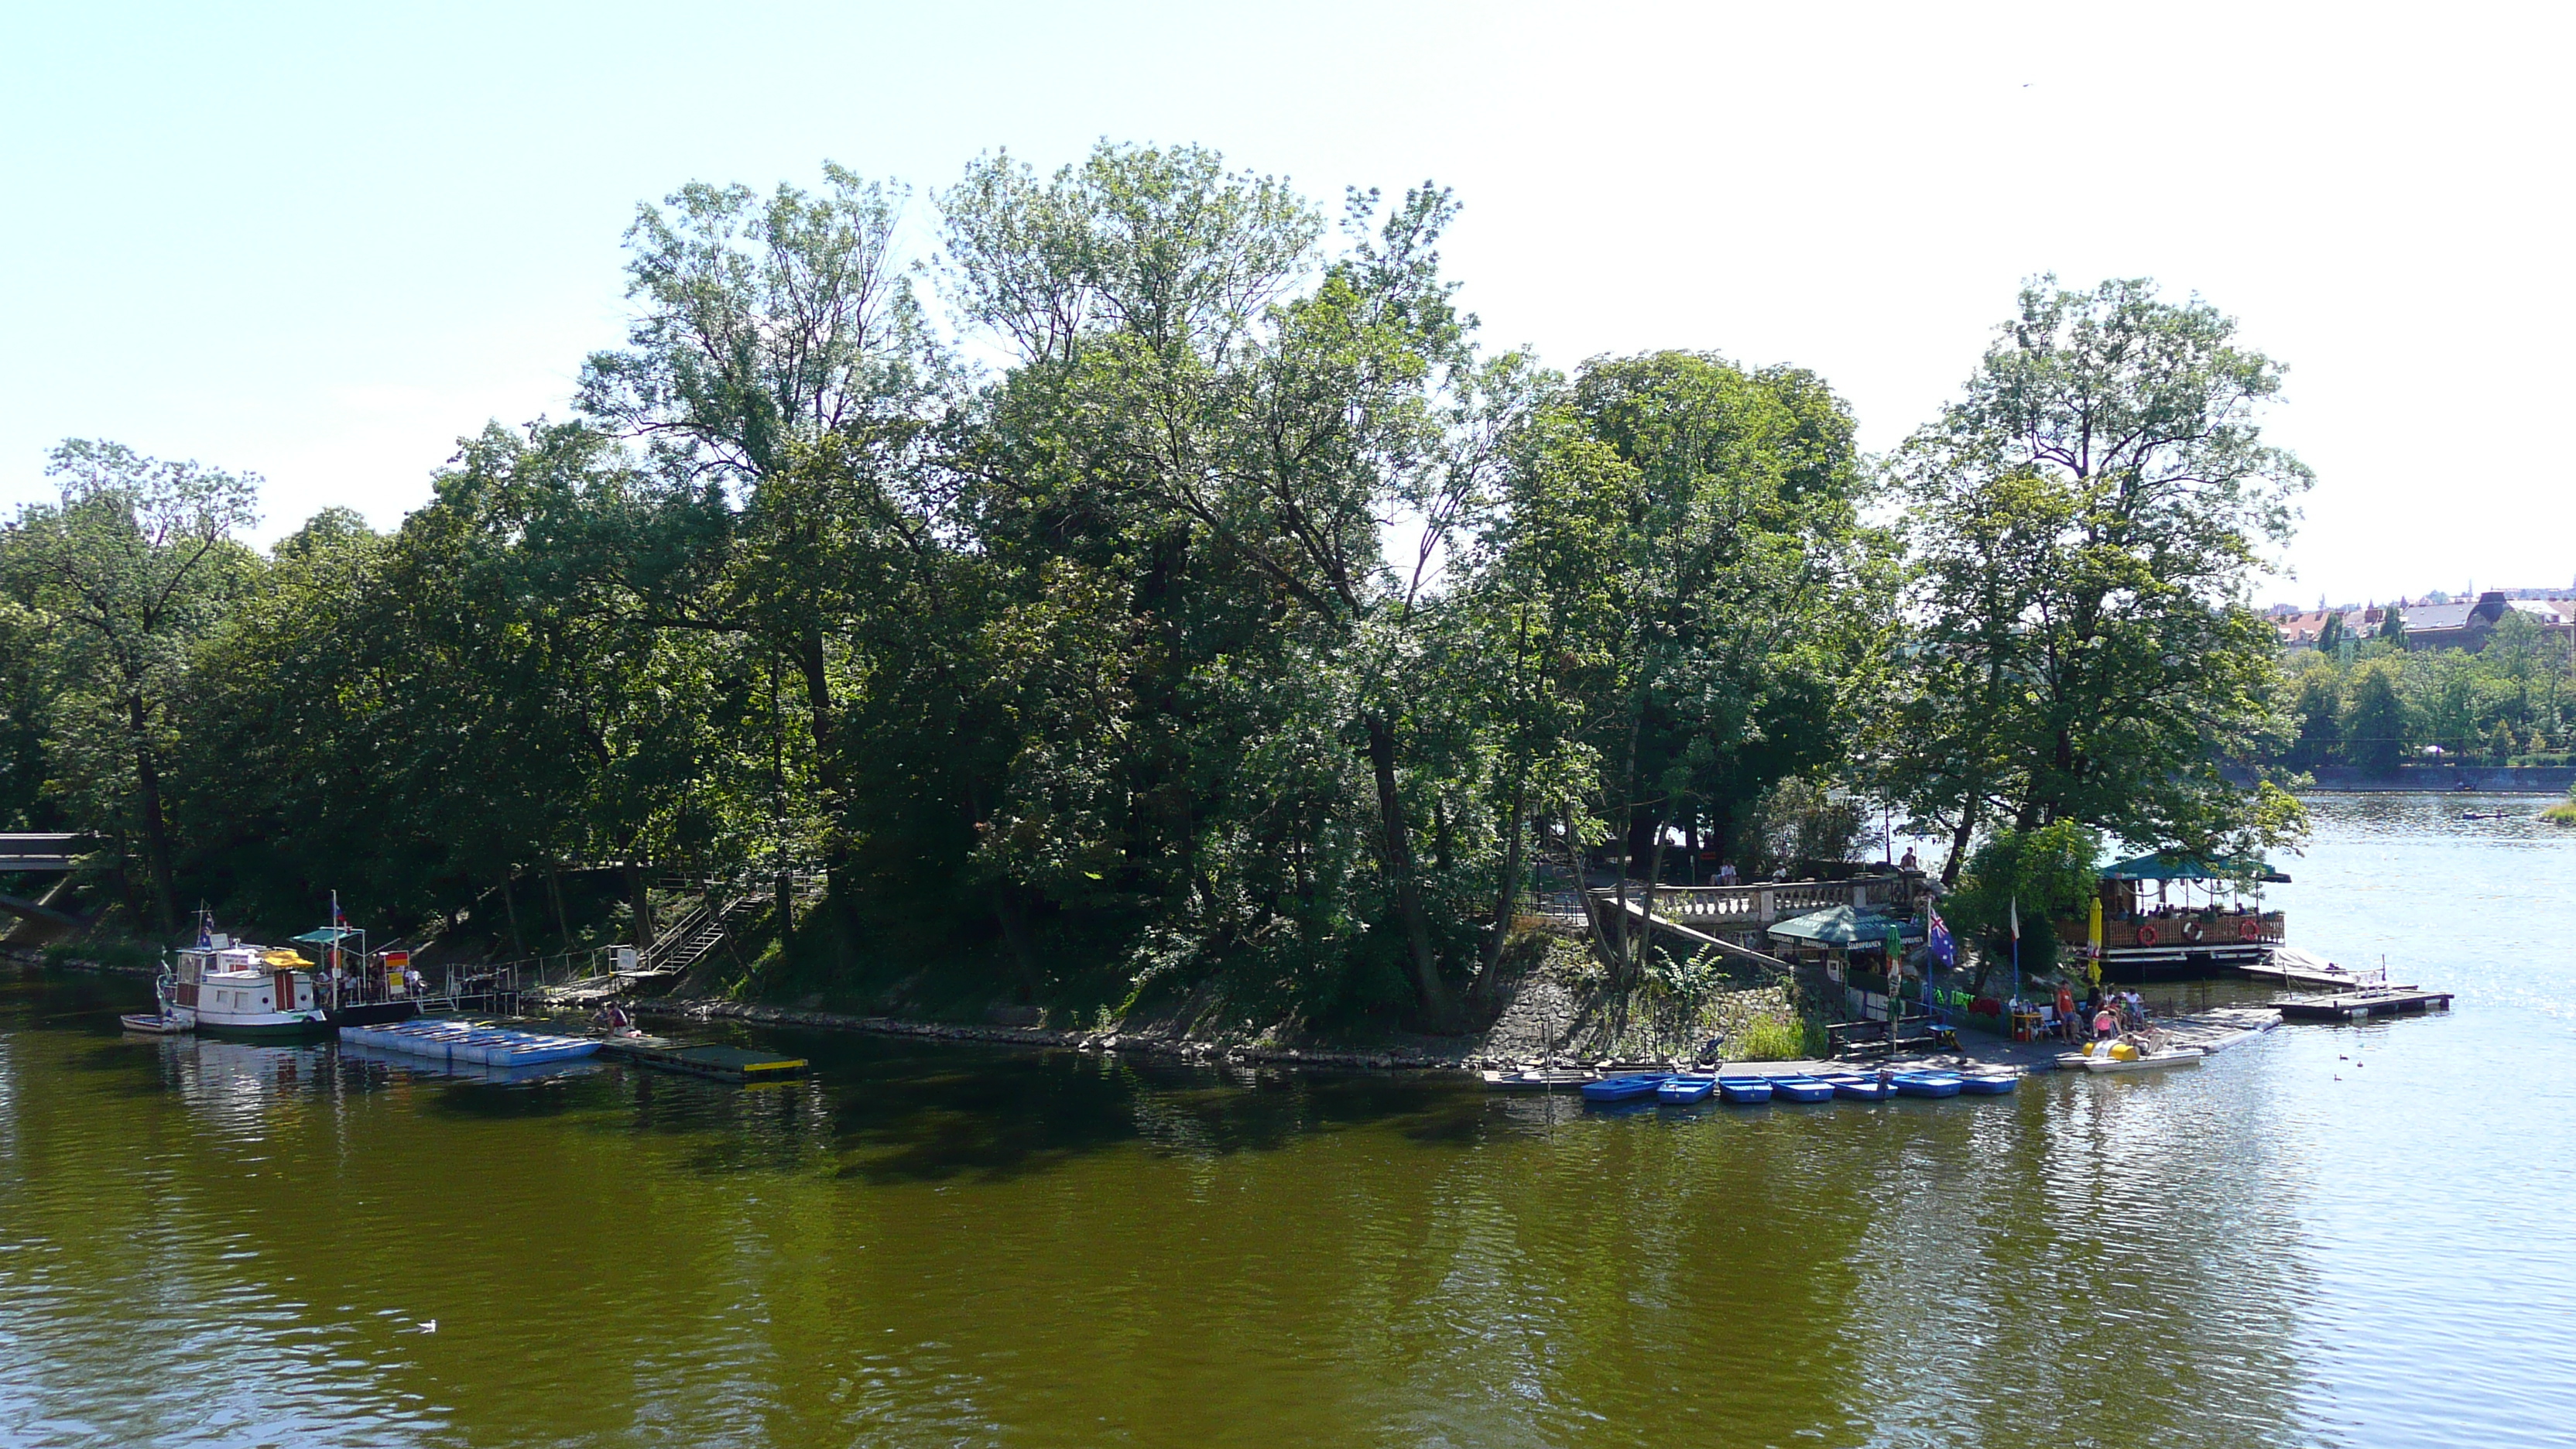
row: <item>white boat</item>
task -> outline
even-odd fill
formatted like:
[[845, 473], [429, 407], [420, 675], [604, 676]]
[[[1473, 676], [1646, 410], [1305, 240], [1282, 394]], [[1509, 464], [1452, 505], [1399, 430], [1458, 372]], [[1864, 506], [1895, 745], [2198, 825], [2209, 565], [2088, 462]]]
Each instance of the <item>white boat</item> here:
[[1488, 1090], [1546, 1091], [1569, 1087], [1578, 1088], [1584, 1084], [1601, 1080], [1600, 1074], [1592, 1071], [1560, 1069], [1530, 1069], [1526, 1070], [1486, 1070], [1482, 1074]]
[[2107, 1050], [2096, 1053], [2066, 1053], [2056, 1059], [2061, 1070], [2079, 1070], [2095, 1073], [2118, 1073], [2148, 1071], [2199, 1064], [2206, 1054], [2198, 1047], [2179, 1047], [2164, 1049], [2124, 1059], [2113, 1056]]
[[303, 1037], [328, 1033], [331, 1025], [315, 995], [309, 962], [294, 951], [265, 948], [209, 933], [201, 936], [199, 946], [178, 950], [176, 963], [159, 981], [163, 1016], [176, 1023], [175, 1029], [249, 1037]]

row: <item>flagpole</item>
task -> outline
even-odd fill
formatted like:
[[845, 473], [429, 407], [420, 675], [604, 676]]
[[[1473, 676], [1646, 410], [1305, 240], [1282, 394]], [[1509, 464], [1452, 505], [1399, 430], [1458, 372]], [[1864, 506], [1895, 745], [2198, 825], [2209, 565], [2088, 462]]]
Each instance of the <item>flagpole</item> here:
[[2019, 957], [2021, 941], [2021, 926], [2018, 915], [2017, 892], [2011, 899], [2010, 912], [2013, 965], [2013, 982], [2012, 1001], [2020, 1000], [2022, 974]]

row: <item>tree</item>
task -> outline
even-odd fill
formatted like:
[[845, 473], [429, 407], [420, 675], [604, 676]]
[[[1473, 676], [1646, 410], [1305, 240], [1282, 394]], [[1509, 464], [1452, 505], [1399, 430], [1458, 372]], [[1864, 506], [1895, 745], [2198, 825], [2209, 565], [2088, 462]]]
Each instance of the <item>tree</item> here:
[[[583, 368], [578, 407], [603, 430], [640, 443], [691, 528], [670, 532], [616, 575], [619, 608], [659, 629], [753, 639], [801, 685], [802, 721], [761, 714], [779, 732], [766, 754], [808, 749], [824, 825], [823, 862], [836, 877], [848, 856], [854, 740], [843, 719], [848, 686], [866, 674], [853, 634], [886, 599], [874, 589], [889, 552], [919, 551], [936, 529], [919, 447], [952, 379], [915, 298], [895, 237], [904, 191], [826, 163], [820, 195], [783, 185], [765, 200], [747, 187], [690, 183], [657, 207], [643, 206], [628, 233], [630, 294], [638, 303], [626, 349], [596, 353]], [[822, 466], [797, 466], [828, 442]]]
[[50, 728], [55, 769], [88, 805], [87, 818], [139, 837], [155, 912], [164, 931], [176, 928], [166, 770], [179, 726], [172, 708], [187, 676], [192, 647], [213, 627], [256, 569], [256, 560], [233, 536], [256, 522], [257, 477], [145, 457], [119, 443], [73, 439], [50, 452], [47, 473], [61, 480], [59, 502], [26, 506], [8, 532], [6, 561], [13, 594], [46, 622], [54, 696]]
[[2298, 730], [2287, 760], [2294, 769], [2311, 770], [2335, 760], [2342, 744], [2341, 715], [2343, 705], [2341, 683], [2333, 666], [2310, 668], [2299, 677], [2292, 713]]
[[2400, 608], [2393, 604], [2385, 608], [2375, 639], [2392, 652], [2402, 652], [2408, 648], [2406, 625]]
[[2377, 774], [2391, 774], [2407, 754], [2410, 737], [2408, 713], [2397, 689], [2393, 665], [2381, 659], [2363, 665], [2352, 685], [2341, 723], [2343, 757], [2357, 766]]
[[2342, 613], [2328, 613], [2314, 641], [2314, 646], [2319, 652], [2333, 653], [2346, 637]]
[[[2247, 603], [2263, 546], [2286, 542], [2308, 469], [2262, 439], [2257, 413], [2280, 390], [2280, 365], [2236, 343], [2234, 323], [2203, 302], [2167, 303], [2147, 281], [2114, 281], [2077, 293], [2044, 278], [2030, 286], [1961, 398], [1907, 442], [1896, 464], [1920, 558], [1907, 609], [1935, 663], [1889, 752], [1889, 787], [1919, 818], [1951, 827], [1960, 846], [1990, 810], [2021, 832], [2066, 819], [2134, 841], [2195, 846], [2230, 829], [2249, 801], [2220, 775], [2221, 758], [2250, 755], [2274, 733], [2275, 633]], [[1987, 559], [2000, 566], [2000, 584], [1977, 577]]]
[[[1996, 831], [1978, 846], [1958, 888], [1943, 900], [1944, 917], [1953, 930], [1981, 942], [1981, 962], [1972, 990], [1980, 995], [1995, 964], [2016, 961], [2025, 973], [2045, 972], [2055, 965], [2061, 950], [2056, 923], [2082, 919], [2097, 887], [2102, 841], [2098, 835], [2073, 820], [2061, 820], [2026, 831]], [[2016, 915], [2021, 928], [2017, 955], [2012, 930]]]

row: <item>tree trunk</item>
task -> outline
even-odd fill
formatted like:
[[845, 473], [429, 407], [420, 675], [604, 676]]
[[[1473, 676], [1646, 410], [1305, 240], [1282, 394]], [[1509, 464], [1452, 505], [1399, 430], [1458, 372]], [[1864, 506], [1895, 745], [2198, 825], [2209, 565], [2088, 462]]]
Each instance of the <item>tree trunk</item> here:
[[1381, 812], [1381, 853], [1397, 893], [1398, 905], [1407, 936], [1419, 1008], [1430, 1025], [1447, 1026], [1454, 1017], [1448, 991], [1439, 976], [1420, 887], [1410, 849], [1410, 840], [1397, 781], [1393, 733], [1386, 721], [1373, 716], [1364, 721]]
[[1583, 850], [1575, 827], [1573, 811], [1570, 806], [1565, 812], [1563, 825], [1568, 863], [1572, 871], [1576, 894], [1598, 957], [1606, 967], [1615, 970], [1619, 967], [1611, 934], [1602, 923], [1599, 905], [1590, 894]]
[[655, 924], [644, 873], [640, 863], [630, 858], [626, 867], [633, 924], [632, 939], [638, 955], [638, 966], [644, 965], [644, 958], [654, 945]]
[[500, 885], [513, 952], [522, 959], [528, 955], [516, 910], [512, 882], [515, 873], [515, 869], [506, 869]]
[[555, 862], [549, 860], [547, 867], [547, 891], [558, 928], [560, 948], [567, 951], [571, 949], [572, 939], [567, 916], [560, 891], [558, 867]]
[[145, 837], [146, 863], [163, 933], [176, 931], [172, 860], [156, 760], [149, 742], [147, 708], [140, 696], [127, 699], [129, 729], [136, 760], [138, 792]]
[[1959, 821], [1954, 831], [1949, 854], [1942, 871], [1941, 882], [1945, 890], [1955, 886], [1963, 867], [1967, 849], [1977, 821], [1980, 791], [1971, 791], [1962, 803]]
[[775, 876], [775, 911], [777, 931], [782, 948], [792, 948], [795, 935], [795, 905], [793, 873], [782, 869]]
[[808, 701], [810, 727], [814, 737], [816, 774], [824, 805], [824, 862], [827, 896], [838, 918], [841, 951], [847, 952], [859, 937], [855, 892], [843, 878], [849, 852], [844, 831], [846, 780], [838, 750], [835, 703], [828, 674], [828, 655], [820, 629], [808, 629], [798, 640], [798, 662]]
[[1040, 972], [1020, 888], [1007, 881], [996, 884], [993, 889], [995, 915], [1007, 947], [1011, 953], [1020, 978], [1020, 996], [1022, 1004], [1033, 1004], [1040, 984]]
[[1480, 1005], [1487, 1000], [1507, 942], [1521, 871], [1525, 833], [1530, 824], [1522, 816], [1525, 795], [1517, 790], [1505, 815], [1506, 834], [1492, 930], [1485, 945], [1481, 966], [1467, 996], [1470, 1002]]
[[1659, 818], [1654, 825], [1653, 843], [1649, 852], [1638, 944], [1636, 965], [1640, 974], [1647, 955], [1654, 949], [1652, 933], [1661, 884], [1660, 877], [1668, 821]]

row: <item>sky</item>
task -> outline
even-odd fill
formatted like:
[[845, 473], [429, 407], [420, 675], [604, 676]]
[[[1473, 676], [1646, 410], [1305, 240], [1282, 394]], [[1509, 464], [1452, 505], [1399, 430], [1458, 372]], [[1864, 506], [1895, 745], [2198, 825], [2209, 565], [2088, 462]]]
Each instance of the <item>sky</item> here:
[[692, 180], [814, 184], [824, 159], [915, 186], [907, 223], [925, 247], [936, 228], [926, 195], [994, 148], [1051, 170], [1099, 140], [1201, 143], [1332, 203], [1346, 186], [1450, 185], [1465, 208], [1444, 251], [1490, 346], [1528, 345], [1561, 369], [1593, 356], [1676, 346], [1816, 369], [1854, 406], [1867, 448], [1889, 449], [1957, 392], [2026, 277], [2145, 277], [2216, 304], [2290, 371], [2268, 432], [2317, 471], [2301, 531], [2257, 601], [2339, 602], [2471, 587], [2576, 586], [2576, 464], [2554, 448], [2576, 380], [2568, 267], [2571, 11], [2543, 6], [1840, 4], [976, 4], [51, 5], [5, 0], [0, 29], [0, 507], [51, 496], [44, 453], [62, 437], [97, 437], [263, 476], [267, 539], [336, 504], [388, 528], [419, 503], [461, 434], [565, 412], [582, 357], [621, 339], [623, 233], [637, 206]]

